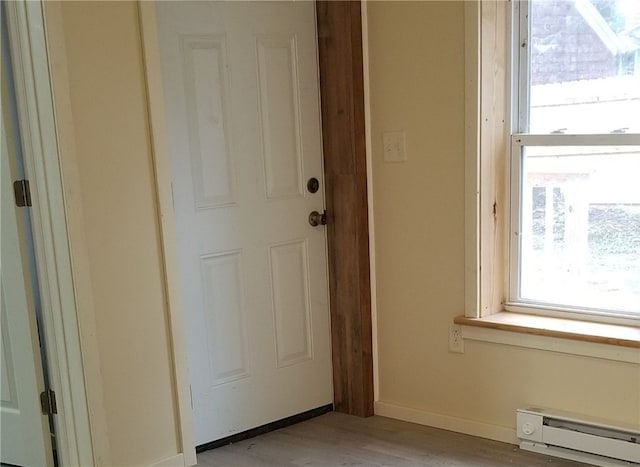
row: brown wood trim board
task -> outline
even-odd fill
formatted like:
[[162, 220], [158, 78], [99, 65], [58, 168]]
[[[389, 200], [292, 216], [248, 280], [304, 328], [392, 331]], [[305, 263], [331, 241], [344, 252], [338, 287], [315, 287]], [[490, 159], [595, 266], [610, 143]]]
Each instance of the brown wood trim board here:
[[328, 221], [329, 282], [331, 305], [331, 326], [333, 355], [334, 403], [336, 411], [362, 416], [373, 416], [373, 372], [371, 304], [366, 164], [361, 6], [359, 1], [318, 1], [316, 5], [318, 38], [325, 177], [325, 191]]

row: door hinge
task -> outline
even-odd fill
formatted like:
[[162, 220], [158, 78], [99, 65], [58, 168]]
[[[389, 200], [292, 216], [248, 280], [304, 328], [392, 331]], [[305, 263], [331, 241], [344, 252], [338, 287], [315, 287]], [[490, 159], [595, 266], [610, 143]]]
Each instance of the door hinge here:
[[16, 180], [13, 185], [14, 189], [15, 202], [18, 207], [28, 207], [32, 206], [31, 196], [29, 182], [28, 180]]
[[52, 415], [57, 414], [57, 408], [55, 392], [50, 389], [43, 391], [40, 395], [41, 409], [43, 414], [48, 415]]

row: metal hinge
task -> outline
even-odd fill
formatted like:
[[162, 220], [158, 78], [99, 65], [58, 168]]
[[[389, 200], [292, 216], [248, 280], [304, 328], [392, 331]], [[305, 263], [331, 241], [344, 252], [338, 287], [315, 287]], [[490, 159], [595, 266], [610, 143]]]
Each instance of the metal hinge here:
[[18, 207], [28, 207], [32, 206], [31, 196], [29, 184], [29, 180], [16, 180], [13, 185], [14, 189], [15, 202]]
[[50, 389], [43, 391], [40, 395], [41, 409], [43, 414], [50, 415], [57, 414], [57, 408], [55, 392]]

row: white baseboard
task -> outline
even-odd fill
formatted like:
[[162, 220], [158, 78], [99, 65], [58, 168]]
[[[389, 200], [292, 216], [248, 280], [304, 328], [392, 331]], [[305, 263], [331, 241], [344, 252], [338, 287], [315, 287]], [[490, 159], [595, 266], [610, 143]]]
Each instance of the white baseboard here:
[[183, 453], [180, 453], [173, 456], [163, 459], [152, 464], [148, 467], [186, 467], [185, 461], [185, 457]]
[[515, 429], [449, 416], [383, 402], [377, 401], [374, 406], [375, 414], [378, 415], [437, 428], [512, 444], [518, 444], [518, 440]]

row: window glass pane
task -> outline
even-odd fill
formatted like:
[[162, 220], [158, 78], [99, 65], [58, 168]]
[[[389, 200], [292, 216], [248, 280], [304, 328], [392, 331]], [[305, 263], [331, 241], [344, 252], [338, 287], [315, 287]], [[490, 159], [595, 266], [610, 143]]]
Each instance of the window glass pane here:
[[520, 237], [520, 276], [519, 299], [564, 306], [640, 313], [640, 184], [637, 177], [640, 172], [640, 146], [570, 146], [531, 147], [523, 148], [522, 199]]
[[592, 133], [629, 132], [640, 133], [640, 0], [532, 0], [530, 14], [530, 70], [529, 133]]

